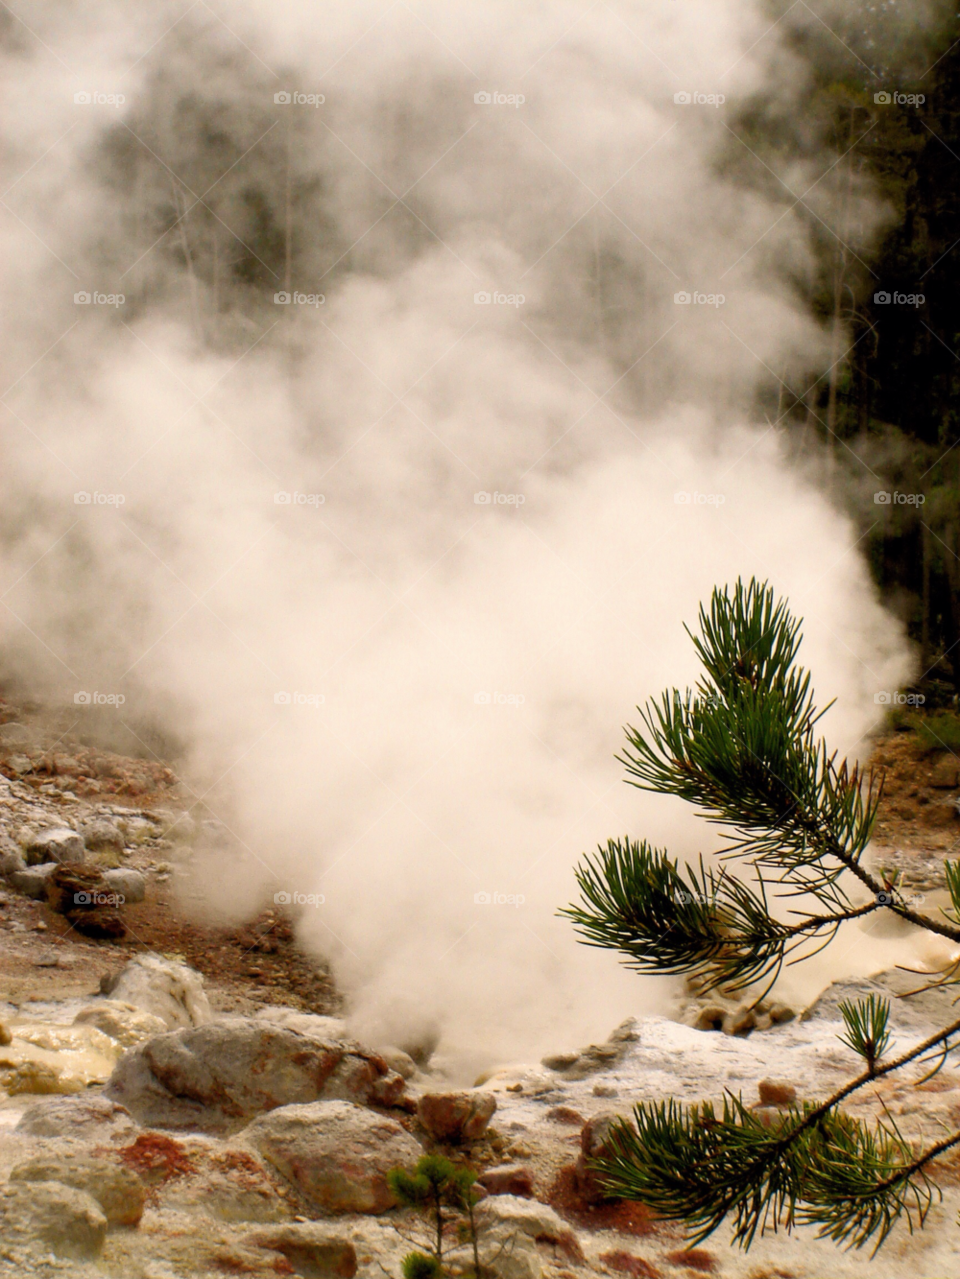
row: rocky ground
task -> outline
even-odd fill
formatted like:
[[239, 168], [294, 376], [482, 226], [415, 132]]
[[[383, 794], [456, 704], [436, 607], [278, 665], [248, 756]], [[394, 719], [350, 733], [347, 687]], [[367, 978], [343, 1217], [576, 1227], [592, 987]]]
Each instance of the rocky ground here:
[[[165, 746], [114, 732], [77, 712], [52, 712], [21, 699], [0, 706], [0, 1276], [63, 1275], [125, 1279], [186, 1279], [228, 1275], [399, 1276], [402, 1255], [428, 1238], [417, 1213], [394, 1206], [384, 1173], [436, 1150], [479, 1173], [486, 1197], [477, 1209], [481, 1260], [498, 1279], [571, 1279], [600, 1274], [666, 1279], [794, 1279], [870, 1275], [943, 1279], [960, 1273], [960, 1163], [948, 1160], [937, 1172], [945, 1197], [919, 1236], [898, 1232], [878, 1257], [841, 1253], [805, 1232], [760, 1241], [746, 1257], [718, 1235], [696, 1249], [638, 1205], [602, 1202], [583, 1158], [601, 1149], [609, 1118], [641, 1100], [719, 1098], [727, 1087], [774, 1115], [786, 1098], [818, 1098], [850, 1074], [854, 1060], [838, 1041], [838, 999], [871, 990], [898, 996], [911, 984], [898, 971], [831, 988], [807, 1011], [771, 1002], [748, 1017], [735, 1000], [689, 998], [673, 1019], [649, 1016], [627, 1022], [602, 1043], [494, 1072], [466, 1091], [457, 1091], [424, 1054], [417, 1063], [397, 1048], [373, 1052], [350, 1039], [327, 971], [297, 948], [291, 920], [279, 907], [237, 929], [211, 929], [181, 916], [172, 891], [198, 849], [225, 836], [161, 756]], [[943, 892], [943, 863], [960, 836], [956, 760], [926, 753], [914, 733], [895, 733], [878, 742], [874, 759], [890, 769], [874, 860], [932, 902]], [[855, 1102], [854, 1113], [891, 1115], [917, 1141], [960, 1124], [960, 1074], [949, 1067], [927, 1085], [880, 1084]], [[896, 1049], [942, 1025], [952, 997], [943, 992], [895, 1002]], [[472, 1261], [450, 1220], [446, 1238], [451, 1273], [467, 1272]]]

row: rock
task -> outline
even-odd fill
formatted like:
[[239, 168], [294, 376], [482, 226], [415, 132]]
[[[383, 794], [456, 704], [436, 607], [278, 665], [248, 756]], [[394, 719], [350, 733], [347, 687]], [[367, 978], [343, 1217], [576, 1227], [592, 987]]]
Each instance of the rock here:
[[559, 1054], [544, 1058], [542, 1064], [558, 1072], [571, 1081], [580, 1080], [599, 1070], [608, 1069], [620, 1062], [627, 1054], [631, 1045], [640, 1039], [636, 1029], [637, 1023], [635, 1018], [629, 1018], [612, 1032], [604, 1043], [590, 1045], [575, 1053]]
[[122, 1001], [104, 999], [80, 1009], [74, 1019], [74, 1025], [86, 1024], [92, 1025], [125, 1047], [132, 1047], [155, 1035], [165, 1033], [167, 1026], [161, 1019], [138, 1009], [133, 1005]]
[[207, 1025], [182, 1029], [156, 1036], [126, 1054], [114, 1071], [104, 1093], [125, 1105], [144, 1125], [177, 1128], [190, 1127], [209, 1132], [235, 1131], [243, 1121], [275, 1108], [326, 1099], [385, 1105], [396, 1104], [403, 1092], [403, 1079], [389, 1072], [382, 1058], [348, 1042], [321, 1039], [251, 1018], [227, 1018]]
[[952, 754], [947, 754], [942, 756], [935, 762], [930, 779], [930, 785], [935, 788], [942, 789], [954, 789], [960, 786], [960, 760]]
[[761, 1107], [787, 1107], [797, 1104], [797, 1092], [795, 1087], [787, 1082], [765, 1079], [760, 1081], [758, 1085], [759, 1103]]
[[[491, 1279], [542, 1279], [543, 1269], [536, 1243], [527, 1234], [505, 1227], [491, 1227], [485, 1231], [478, 1240], [478, 1252], [483, 1274]], [[472, 1246], [462, 1246], [445, 1255], [457, 1274], [473, 1274], [473, 1255]], [[569, 1271], [553, 1272], [570, 1275]]]
[[8, 722], [0, 726], [0, 740], [5, 744], [27, 744], [31, 739], [31, 732], [25, 725], [15, 722]]
[[15, 773], [19, 776], [29, 773], [33, 771], [33, 763], [30, 758], [25, 755], [19, 754], [15, 754], [8, 757], [7, 761], [7, 766]]
[[153, 1139], [153, 1145], [147, 1148], [142, 1137], [140, 1148], [129, 1155], [134, 1163], [159, 1165], [148, 1170], [152, 1180], [157, 1172], [169, 1172], [156, 1181], [157, 1200], [160, 1209], [202, 1214], [225, 1223], [274, 1223], [288, 1221], [293, 1212], [278, 1188], [276, 1177], [249, 1149], [229, 1146], [195, 1135], [176, 1143], [166, 1139], [166, 1151], [158, 1150], [158, 1134], [143, 1134]]
[[167, 809], [156, 809], [150, 811], [150, 816], [159, 823], [159, 833], [163, 838], [176, 842], [190, 842], [196, 837], [198, 829], [196, 822], [190, 814], [185, 812], [177, 812]]
[[753, 1010], [745, 1005], [725, 1016], [722, 1027], [725, 1034], [736, 1036], [748, 1036], [757, 1026], [757, 1017]]
[[0, 1020], [0, 1046], [6, 1046], [12, 1043], [12, 1034], [8, 1026]]
[[123, 904], [128, 904], [142, 902], [146, 894], [146, 878], [141, 872], [134, 869], [125, 867], [108, 869], [104, 871], [103, 878], [109, 894], [116, 894], [123, 898]]
[[115, 823], [103, 817], [84, 823], [79, 830], [87, 851], [96, 854], [106, 854], [118, 859], [124, 850], [124, 836]]
[[243, 1137], [269, 1161], [316, 1208], [329, 1213], [382, 1213], [396, 1203], [386, 1181], [386, 1172], [397, 1166], [412, 1166], [423, 1153], [419, 1144], [396, 1122], [357, 1105], [342, 1101], [322, 1101], [304, 1105], [287, 1105], [257, 1119], [244, 1130]]
[[853, 979], [834, 983], [825, 989], [818, 998], [801, 1016], [802, 1021], [821, 1018], [842, 1022], [838, 1004], [842, 1001], [855, 1001], [873, 994], [890, 1002], [890, 1029], [920, 1036], [932, 1034], [956, 1019], [955, 991], [949, 986], [931, 990], [923, 990], [907, 999], [897, 997], [922, 987], [923, 977], [916, 972], [891, 969], [867, 979]]
[[574, 1181], [578, 1193], [587, 1203], [596, 1204], [609, 1198], [603, 1186], [602, 1179], [590, 1164], [592, 1160], [611, 1157], [615, 1152], [612, 1134], [623, 1118], [612, 1112], [603, 1112], [587, 1121], [582, 1128], [580, 1138], [580, 1152], [574, 1168]]
[[555, 1243], [570, 1239], [570, 1228], [551, 1207], [534, 1200], [505, 1195], [488, 1197], [475, 1208], [475, 1219], [480, 1229], [507, 1228], [534, 1240]]
[[40, 1182], [29, 1184], [13, 1184], [0, 1187], [0, 1235], [7, 1246], [18, 1243], [40, 1245], [61, 1257], [79, 1260], [91, 1260], [100, 1254], [106, 1234], [107, 1220], [94, 1199], [87, 1193], [56, 1182]]
[[65, 863], [76, 863], [84, 861], [84, 841], [75, 831], [66, 827], [52, 827], [44, 830], [30, 839], [25, 848], [26, 861], [28, 865], [37, 865], [50, 862]]
[[10, 1173], [10, 1182], [55, 1182], [86, 1192], [97, 1202], [109, 1226], [136, 1226], [142, 1218], [146, 1196], [146, 1188], [136, 1173], [111, 1160], [77, 1152], [66, 1152], [51, 1156], [37, 1156], [15, 1166]]
[[4, 839], [0, 844], [0, 879], [19, 873], [23, 873], [26, 867], [23, 857], [19, 849], [12, 841]]
[[404, 1050], [394, 1047], [388, 1047], [380, 1050], [380, 1054], [390, 1069], [406, 1081], [417, 1075], [417, 1066], [413, 1059]]
[[299, 1010], [281, 1005], [274, 1005], [258, 1011], [255, 1015], [255, 1020], [283, 1026], [315, 1038], [334, 1040], [340, 1040], [348, 1038], [346, 1022], [339, 1018], [305, 1013]]
[[51, 862], [12, 872], [9, 877], [10, 885], [25, 896], [37, 900], [46, 899], [46, 882], [49, 875], [58, 868], [59, 863]]
[[417, 1104], [417, 1114], [422, 1125], [435, 1141], [454, 1144], [476, 1140], [482, 1135], [497, 1108], [496, 1097], [491, 1093], [464, 1091], [449, 1093], [428, 1093], [420, 1097]]
[[485, 1170], [478, 1179], [478, 1183], [492, 1195], [508, 1195], [525, 1198], [532, 1198], [534, 1193], [534, 1177], [531, 1168], [518, 1164], [505, 1164]]
[[32, 1104], [23, 1113], [15, 1129], [18, 1135], [47, 1138], [69, 1137], [95, 1143], [131, 1141], [136, 1135], [139, 1128], [125, 1107], [96, 1094], [82, 1094], [78, 1096], [52, 1098]]
[[357, 1256], [353, 1243], [334, 1228], [319, 1222], [287, 1223], [246, 1237], [244, 1243], [281, 1253], [300, 1275], [321, 1279], [352, 1279], [357, 1270]]
[[90, 865], [65, 864], [58, 866], [46, 879], [47, 900], [52, 909], [63, 915], [79, 934], [99, 939], [118, 939], [125, 935], [126, 929], [120, 914], [117, 895], [109, 892], [99, 867]]
[[794, 1009], [781, 1002], [775, 1002], [768, 1007], [767, 1014], [774, 1025], [786, 1024], [795, 1019], [796, 1013]]
[[100, 984], [103, 992], [113, 998], [130, 1004], [163, 1020], [169, 1029], [202, 1025], [211, 1021], [212, 1014], [203, 986], [203, 979], [200, 973], [185, 964], [163, 958], [157, 954], [148, 953], [132, 959], [120, 973]]
[[698, 1010], [694, 1024], [694, 1028], [704, 1031], [723, 1031], [725, 1018], [729, 1015], [728, 1010], [718, 1005], [707, 1005]]

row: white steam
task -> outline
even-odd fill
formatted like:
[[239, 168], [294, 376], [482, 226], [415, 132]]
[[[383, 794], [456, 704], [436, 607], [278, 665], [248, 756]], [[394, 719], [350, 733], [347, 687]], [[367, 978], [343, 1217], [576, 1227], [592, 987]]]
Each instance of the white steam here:
[[[855, 749], [875, 717], [874, 692], [896, 686], [910, 666], [898, 630], [877, 604], [851, 527], [787, 461], [781, 432], [756, 419], [756, 394], [823, 372], [825, 345], [795, 286], [813, 267], [800, 218], [776, 195], [738, 181], [733, 107], [751, 93], [792, 95], [804, 71], [747, 0], [519, 6], [488, 2], [413, 6], [225, 4], [166, 32], [176, 14], [157, 3], [134, 23], [119, 9], [96, 27], [54, 4], [37, 10], [38, 43], [16, 32], [7, 68], [22, 89], [5, 108], [4, 129], [17, 143], [8, 178], [2, 363], [6, 393], [5, 643], [9, 661], [65, 698], [81, 687], [126, 693], [125, 715], [161, 721], [188, 744], [190, 781], [236, 838], [200, 872], [206, 908], [236, 918], [285, 891], [325, 897], [301, 915], [302, 938], [332, 962], [359, 1031], [382, 1042], [438, 1026], [448, 1047], [475, 1062], [583, 1040], [664, 997], [658, 984], [625, 974], [613, 956], [585, 950], [554, 912], [574, 896], [572, 866], [584, 850], [629, 831], [688, 856], [713, 847], [713, 835], [683, 808], [627, 788], [614, 757], [637, 702], [697, 675], [682, 627], [716, 583], [766, 576], [806, 620], [804, 654], [822, 701], [839, 696], [826, 724], [837, 747]], [[279, 90], [325, 95], [324, 106], [273, 104]], [[123, 305], [74, 305], [77, 290], [125, 295]], [[81, 90], [124, 95], [123, 105], [73, 103]], [[273, 305], [285, 284], [324, 303]], [[724, 106], [673, 102], [679, 91], [726, 97]], [[679, 291], [724, 297], [721, 304], [675, 304]], [[525, 97], [522, 105], [474, 102], [479, 91]], [[78, 490], [125, 500], [75, 505]], [[523, 898], [522, 904], [476, 901], [484, 893]]]

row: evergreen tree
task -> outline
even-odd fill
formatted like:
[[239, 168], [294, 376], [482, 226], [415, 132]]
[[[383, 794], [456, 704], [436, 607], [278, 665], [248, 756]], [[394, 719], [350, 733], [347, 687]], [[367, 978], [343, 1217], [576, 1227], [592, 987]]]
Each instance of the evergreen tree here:
[[[619, 950], [626, 965], [642, 973], [694, 975], [704, 989], [752, 989], [760, 1003], [786, 962], [795, 963], [828, 945], [843, 922], [883, 911], [960, 943], [960, 865], [946, 864], [952, 908], [939, 920], [917, 912], [892, 883], [869, 870], [863, 861], [882, 792], [882, 777], [838, 761], [816, 732], [818, 720], [809, 674], [796, 664], [801, 626], [768, 585], [752, 581], [713, 593], [709, 609], [700, 608], [698, 636], [689, 632], [705, 672], [694, 691], [670, 690], [640, 710], [641, 728], [628, 728], [624, 762], [630, 783], [648, 791], [682, 797], [723, 830], [728, 843], [718, 865], [686, 866], [643, 841], [612, 840], [576, 870], [582, 901], [564, 910], [586, 944]], [[718, 1111], [712, 1104], [641, 1103], [614, 1133], [614, 1154], [596, 1164], [612, 1195], [647, 1203], [666, 1218], [684, 1220], [699, 1243], [730, 1217], [737, 1243], [748, 1248], [758, 1231], [808, 1222], [839, 1243], [881, 1245], [898, 1218], [920, 1225], [938, 1192], [928, 1173], [933, 1159], [960, 1143], [960, 1130], [916, 1152], [889, 1120], [870, 1126], [841, 1111], [841, 1103], [866, 1084], [918, 1062], [931, 1077], [960, 1043], [960, 1019], [893, 1060], [887, 1061], [889, 1003], [872, 999], [842, 1005], [846, 1044], [862, 1057], [866, 1069], [822, 1103], [793, 1106], [771, 1128], [730, 1092]], [[781, 922], [768, 908], [772, 896], [804, 899], [795, 923]], [[936, 975], [938, 985], [960, 983], [959, 963]], [[741, 879], [730, 872], [737, 861], [754, 873]]]

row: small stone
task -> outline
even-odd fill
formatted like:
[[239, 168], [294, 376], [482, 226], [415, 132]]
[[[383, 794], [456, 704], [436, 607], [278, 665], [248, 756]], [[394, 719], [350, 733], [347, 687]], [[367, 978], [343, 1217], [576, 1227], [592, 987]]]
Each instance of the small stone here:
[[693, 1027], [702, 1031], [723, 1031], [725, 1019], [728, 1015], [728, 1011], [719, 1005], [707, 1005], [699, 1010]]
[[534, 1175], [529, 1167], [519, 1164], [506, 1164], [487, 1169], [478, 1177], [478, 1183], [492, 1195], [510, 1195], [525, 1198], [532, 1198], [534, 1194]]
[[785, 1024], [795, 1019], [796, 1013], [794, 1009], [781, 1002], [776, 1002], [770, 1006], [768, 1014], [772, 1022], [776, 1025]]
[[8, 1026], [0, 1020], [0, 1046], [6, 1046], [12, 1043], [12, 1034]]
[[542, 1063], [546, 1068], [560, 1072], [566, 1071], [572, 1067], [579, 1061], [580, 1055], [578, 1052], [557, 1054], [543, 1058]]
[[83, 838], [85, 848], [91, 853], [113, 853], [116, 857], [122, 854], [124, 846], [124, 836], [115, 823], [104, 818], [98, 818], [83, 825], [80, 832]]
[[734, 1036], [748, 1036], [756, 1026], [756, 1014], [749, 1008], [745, 1006], [724, 1017], [723, 1028], [724, 1033]]
[[619, 1095], [617, 1088], [597, 1082], [592, 1089], [592, 1095], [603, 1098], [615, 1098]]
[[787, 1107], [796, 1104], [797, 1098], [797, 1092], [795, 1087], [787, 1082], [768, 1079], [760, 1080], [758, 1085], [759, 1105], [763, 1107]]
[[564, 1106], [558, 1106], [550, 1108], [545, 1117], [556, 1122], [571, 1125], [582, 1125], [585, 1121], [583, 1116], [577, 1111], [570, 1107]]
[[384, 1060], [389, 1068], [405, 1080], [412, 1078], [417, 1072], [417, 1066], [413, 1059], [404, 1050], [394, 1047], [388, 1047], [380, 1050], [380, 1055]]
[[600, 1178], [592, 1165], [592, 1161], [601, 1158], [607, 1158], [615, 1153], [612, 1137], [618, 1126], [623, 1122], [620, 1116], [612, 1112], [604, 1112], [588, 1120], [581, 1129], [580, 1143], [581, 1149], [574, 1170], [574, 1179], [578, 1193], [588, 1203], [597, 1204], [608, 1198]]
[[421, 1096], [417, 1104], [417, 1113], [421, 1123], [434, 1140], [454, 1144], [476, 1140], [482, 1135], [497, 1108], [496, 1098], [490, 1093], [464, 1091], [451, 1093], [429, 1093]]

